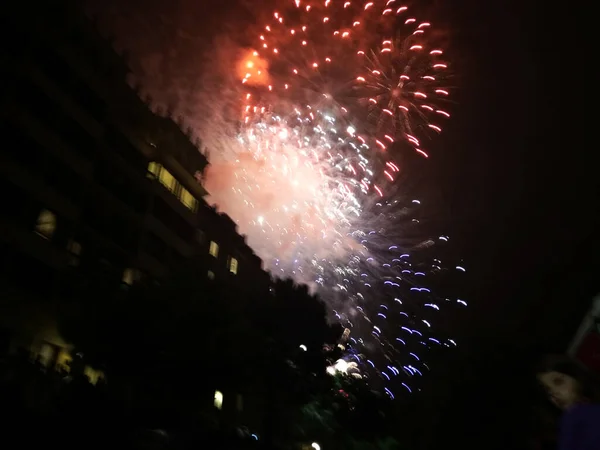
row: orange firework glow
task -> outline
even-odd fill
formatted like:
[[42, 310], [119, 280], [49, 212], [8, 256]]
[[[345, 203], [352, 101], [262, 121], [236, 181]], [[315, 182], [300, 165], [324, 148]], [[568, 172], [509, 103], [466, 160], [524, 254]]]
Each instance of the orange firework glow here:
[[244, 84], [256, 86], [263, 86], [268, 85], [269, 81], [268, 66], [268, 60], [261, 58], [255, 50], [246, 50], [241, 54], [237, 64], [237, 76], [241, 79]]

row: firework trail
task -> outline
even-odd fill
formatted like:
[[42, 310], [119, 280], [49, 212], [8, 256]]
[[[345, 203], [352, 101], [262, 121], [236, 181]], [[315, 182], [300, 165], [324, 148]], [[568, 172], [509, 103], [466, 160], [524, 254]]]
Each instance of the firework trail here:
[[444, 59], [444, 50], [432, 44], [438, 35], [429, 22], [419, 21], [410, 14], [406, 6], [398, 6], [396, 0], [375, 2], [310, 2], [290, 1], [290, 7], [276, 11], [261, 31], [253, 50], [238, 68], [238, 73], [243, 73], [242, 84], [264, 87], [257, 103], [253, 98], [247, 97], [245, 121], [251, 119], [253, 103], [264, 104], [278, 104], [284, 98], [314, 106], [330, 107], [334, 105], [345, 113], [349, 111], [358, 128], [358, 136], [364, 131], [368, 145], [374, 149], [385, 150], [398, 139], [405, 141], [423, 155], [428, 156], [421, 147], [421, 137], [429, 132], [440, 133], [442, 122], [451, 116], [443, 108], [449, 95], [446, 72], [448, 64]]
[[[383, 381], [383, 388], [393, 398], [392, 386], [399, 385], [410, 393], [419, 385], [414, 381], [429, 369], [422, 357], [424, 351], [456, 344], [431, 332], [436, 312], [451, 306], [467, 306], [463, 300], [439, 297], [433, 287], [451, 273], [431, 251], [449, 239], [445, 235], [435, 241], [418, 239], [416, 212], [420, 202], [407, 196], [405, 166], [400, 162], [407, 151], [428, 158], [423, 142], [430, 136], [442, 132], [442, 122], [451, 116], [446, 109], [449, 93], [443, 49], [433, 45], [436, 35], [430, 23], [419, 21], [394, 0], [376, 2], [292, 1], [282, 3], [262, 24], [253, 43], [234, 64], [239, 89], [240, 118], [224, 133], [221, 127], [211, 140], [221, 147], [220, 161], [209, 175], [208, 188], [219, 205], [233, 217], [274, 274], [311, 285], [326, 300], [335, 318], [348, 328], [340, 344], [347, 350], [346, 361]], [[464, 271], [463, 266], [452, 267], [452, 271]]]
[[[447, 63], [442, 60], [443, 50], [427, 45], [427, 34], [433, 35], [430, 23], [418, 21], [393, 0], [385, 2], [284, 2], [257, 32], [254, 48], [248, 50], [235, 63], [235, 72], [243, 86], [241, 124], [236, 128], [212, 127], [203, 134], [224, 160], [215, 163], [209, 174], [208, 188], [216, 202], [232, 215], [276, 274], [292, 276], [300, 282], [315, 283], [312, 268], [331, 255], [347, 256], [356, 250], [356, 239], [351, 234], [358, 219], [365, 228], [375, 216], [369, 211], [374, 203], [396, 191], [400, 168], [391, 153], [409, 147], [427, 157], [420, 144], [421, 135], [442, 130], [432, 119], [446, 119], [450, 115], [438, 105], [445, 101], [450, 91], [442, 84]], [[223, 185], [231, 186], [231, 190], [222, 190]]]
[[[426, 353], [456, 344], [435, 331], [441, 312], [467, 304], [454, 296], [442, 296], [445, 280], [465, 268], [440, 261], [440, 248], [449, 238], [424, 239], [418, 218], [420, 202], [414, 198], [407, 155], [427, 158], [426, 140], [440, 133], [448, 117], [449, 87], [444, 49], [434, 44], [439, 36], [430, 23], [418, 20], [398, 1], [356, 2], [333, 1], [304, 2], [291, 0], [277, 2], [277, 9], [249, 4], [248, 23], [231, 20], [236, 25], [215, 32], [210, 40], [179, 23], [171, 30], [146, 24], [146, 28], [169, 34], [188, 51], [179, 53], [163, 49], [138, 60], [142, 79], [157, 103], [172, 107], [194, 127], [211, 153], [206, 182], [212, 201], [233, 218], [272, 273], [311, 285], [329, 305], [333, 317], [348, 328], [340, 343], [346, 350], [346, 361], [353, 360], [364, 376], [381, 381], [389, 396], [418, 389], [418, 380], [427, 370]], [[124, 46], [136, 49], [135, 38]]]

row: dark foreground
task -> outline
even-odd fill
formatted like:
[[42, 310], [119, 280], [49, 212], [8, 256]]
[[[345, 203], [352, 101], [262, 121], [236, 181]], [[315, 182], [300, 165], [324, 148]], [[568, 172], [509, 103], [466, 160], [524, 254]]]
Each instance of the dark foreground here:
[[0, 447], [7, 450], [12, 449], [51, 447], [66, 449], [103, 449], [113, 447], [133, 449], [169, 449], [214, 448], [243, 449], [260, 448], [260, 444], [249, 433], [239, 429], [224, 429], [205, 420], [193, 420], [186, 424], [167, 430], [161, 429], [159, 424], [149, 424], [142, 415], [127, 414], [115, 406], [107, 386], [100, 382], [93, 386], [85, 375], [71, 377], [68, 373], [49, 370], [23, 356], [15, 356], [1, 360], [0, 373], [0, 396], [2, 443]]

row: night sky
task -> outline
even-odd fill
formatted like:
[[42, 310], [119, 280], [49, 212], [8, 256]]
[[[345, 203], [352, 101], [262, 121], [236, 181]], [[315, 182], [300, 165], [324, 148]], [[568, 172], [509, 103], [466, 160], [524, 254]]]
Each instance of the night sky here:
[[[473, 0], [451, 1], [413, 2], [429, 13], [432, 22], [447, 28], [451, 44], [457, 92], [453, 116], [440, 139], [430, 146], [429, 168], [421, 178], [426, 180], [431, 201], [428, 213], [452, 239], [454, 249], [464, 257], [469, 280], [463, 297], [471, 303], [459, 333], [476, 343], [483, 335], [515, 341], [543, 341], [548, 348], [568, 341], [599, 285], [593, 277], [600, 269], [596, 256], [600, 246], [593, 229], [599, 218], [596, 198], [599, 191], [589, 147], [584, 141], [584, 40], [578, 37], [576, 16], [566, 7], [543, 2], [490, 2]], [[219, 5], [218, 17], [232, 16], [222, 2], [179, 2], [91, 2], [91, 9], [102, 14], [130, 34], [125, 46], [133, 47], [132, 67], [163, 75], [162, 85], [198, 72], [200, 53], [191, 47], [203, 45], [201, 18], [209, 17], [214, 5]], [[212, 27], [227, 29], [227, 20], [213, 19]], [[147, 21], [151, 9], [161, 20], [154, 25]], [[135, 52], [145, 54], [145, 60], [135, 62]]]
[[567, 9], [540, 2], [481, 2], [468, 0], [459, 5], [447, 1], [445, 16], [455, 32], [454, 47], [460, 50], [461, 61], [459, 101], [452, 124], [445, 131], [439, 160], [435, 162], [444, 216], [470, 268], [470, 317], [474, 325], [465, 331], [473, 336], [496, 335], [518, 342], [523, 339], [542, 342], [551, 348], [570, 337], [599, 287], [594, 275], [600, 270], [598, 259], [599, 242], [594, 228], [598, 221], [598, 185], [589, 146], [584, 143], [584, 106], [583, 39], [577, 39], [575, 16]]

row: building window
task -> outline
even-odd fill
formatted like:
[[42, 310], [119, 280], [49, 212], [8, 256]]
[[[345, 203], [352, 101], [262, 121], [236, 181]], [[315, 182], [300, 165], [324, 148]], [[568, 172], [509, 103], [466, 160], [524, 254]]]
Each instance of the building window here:
[[81, 255], [81, 251], [82, 249], [81, 244], [76, 241], [72, 240], [69, 240], [67, 247], [67, 249], [70, 253], [74, 255], [79, 256]]
[[210, 243], [209, 250], [209, 254], [216, 258], [218, 257], [219, 247], [219, 246], [216, 242], [212, 241]]
[[177, 192], [176, 191], [177, 186], [177, 182], [176, 180], [171, 173], [163, 168], [160, 171], [159, 176], [159, 180], [167, 189], [173, 193]]
[[217, 390], [214, 394], [214, 405], [218, 410], [222, 409], [223, 401], [223, 394], [222, 392]]
[[238, 260], [235, 258], [231, 257], [229, 261], [229, 271], [234, 274], [237, 274], [238, 268]]
[[215, 279], [215, 275], [214, 272], [209, 270], [207, 274], [207, 276], [209, 280], [213, 280]]
[[79, 259], [81, 255], [81, 251], [82, 249], [81, 244], [76, 241], [70, 239], [67, 245], [67, 249], [70, 254], [69, 263], [69, 265], [74, 266], [80, 265], [79, 264]]
[[161, 166], [158, 163], [154, 162], [150, 162], [148, 166], [148, 176], [152, 178], [158, 178]]
[[168, 190], [178, 198], [180, 202], [193, 212], [196, 212], [199, 204], [198, 200], [173, 177], [173, 175], [161, 165], [155, 162], [150, 162], [148, 166], [148, 175], [149, 177], [158, 179], [160, 183], [164, 185]]
[[182, 203], [192, 211], [195, 212], [197, 209], [198, 204], [198, 200], [188, 191], [185, 188], [181, 187], [180, 200], [181, 198]]
[[37, 234], [47, 239], [51, 239], [56, 227], [57, 220], [56, 219], [56, 215], [50, 211], [45, 209], [40, 212], [37, 220], [35, 230]]
[[134, 284], [138, 279], [138, 272], [136, 269], [128, 268], [124, 270], [122, 278], [122, 283], [130, 286]]

